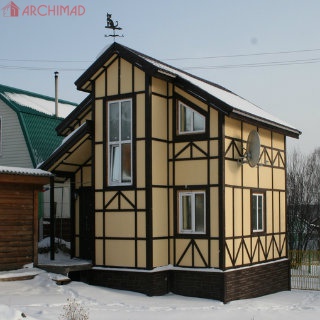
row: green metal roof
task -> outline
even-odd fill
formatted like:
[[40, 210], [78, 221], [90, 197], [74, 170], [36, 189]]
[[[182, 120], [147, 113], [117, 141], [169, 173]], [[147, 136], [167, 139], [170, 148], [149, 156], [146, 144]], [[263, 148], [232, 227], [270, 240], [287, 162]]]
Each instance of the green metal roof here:
[[34, 167], [48, 158], [51, 154], [61, 143], [64, 137], [58, 136], [55, 129], [61, 122], [65, 116], [73, 110], [78, 105], [74, 103], [59, 99], [59, 109], [62, 115], [58, 117], [54, 115], [55, 111], [55, 100], [54, 98], [15, 88], [3, 85], [0, 84], [0, 99], [17, 113], [24, 136]]

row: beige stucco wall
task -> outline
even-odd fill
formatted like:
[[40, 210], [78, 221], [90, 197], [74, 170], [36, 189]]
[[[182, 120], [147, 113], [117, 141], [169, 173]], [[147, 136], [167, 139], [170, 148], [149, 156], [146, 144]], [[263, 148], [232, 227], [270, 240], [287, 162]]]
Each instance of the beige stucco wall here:
[[[225, 117], [225, 153], [224, 172], [219, 172], [219, 129], [218, 112], [208, 105], [173, 85], [153, 77], [151, 81], [151, 126], [151, 147], [152, 153], [150, 157], [152, 171], [151, 177], [146, 175], [146, 160], [148, 152], [145, 148], [146, 136], [146, 77], [143, 71], [123, 59], [110, 60], [105, 64], [106, 69], [95, 76], [95, 164], [96, 209], [102, 212], [96, 212], [96, 238], [112, 237], [112, 239], [96, 239], [96, 263], [111, 266], [146, 268], [147, 259], [146, 250], [146, 240], [148, 215], [152, 212], [153, 258], [153, 267], [163, 266], [181, 260], [180, 266], [191, 266], [204, 267], [201, 255], [211, 267], [219, 267], [219, 189], [220, 175], [224, 174], [225, 184], [225, 234], [227, 238], [226, 244], [232, 254], [237, 253], [237, 258], [231, 256], [226, 252], [226, 267], [231, 267], [234, 261], [237, 266], [250, 262], [244, 244], [249, 248], [258, 245], [252, 261], [260, 260], [266, 245], [273, 245], [273, 238], [266, 234], [265, 241], [260, 241], [258, 236], [251, 236], [251, 216], [250, 211], [251, 189], [263, 189], [266, 193], [266, 233], [281, 232], [285, 229], [286, 222], [283, 216], [285, 209], [285, 172], [281, 159], [285, 160], [285, 139], [283, 135], [230, 118]], [[106, 151], [102, 143], [105, 138], [103, 134], [106, 121], [104, 117], [104, 97], [126, 95], [135, 92], [135, 120], [136, 126], [134, 136], [138, 139], [135, 143], [135, 179], [137, 190], [108, 191], [103, 189], [107, 180], [102, 174], [105, 170], [106, 162]], [[192, 248], [190, 237], [168, 240], [176, 234], [175, 225], [175, 216], [178, 212], [174, 205], [177, 196], [176, 188], [190, 186], [204, 187], [208, 189], [210, 232], [210, 240], [193, 237], [197, 247]], [[210, 118], [209, 137], [199, 141], [193, 141], [193, 146], [186, 142], [174, 141], [174, 109], [175, 93], [205, 111]], [[237, 161], [246, 147], [246, 138], [252, 129], [258, 130], [261, 138], [261, 152], [266, 152], [259, 167], [251, 168], [246, 164], [242, 165]], [[152, 211], [146, 211], [146, 181], [150, 178], [152, 185]], [[277, 166], [269, 164], [267, 154], [273, 160], [277, 157]], [[280, 235], [275, 238], [279, 246], [282, 240]], [[107, 203], [114, 197], [114, 202]]]
[[[238, 120], [225, 117], [225, 158], [225, 181], [226, 185], [225, 192], [225, 216], [226, 248], [225, 254], [226, 258], [226, 267], [238, 266], [250, 263], [250, 256], [253, 262], [264, 262], [267, 254], [266, 260], [272, 260], [280, 257], [276, 248], [280, 248], [283, 246], [284, 236], [286, 229], [285, 212], [286, 208], [285, 201], [285, 139], [284, 135], [277, 133], [242, 122]], [[251, 227], [251, 191], [257, 190], [265, 192], [265, 233], [252, 234]], [[247, 163], [241, 164], [238, 160], [241, 156], [241, 152], [245, 152], [247, 147], [246, 140], [251, 130], [256, 130], [259, 132], [261, 145], [260, 150], [261, 158], [257, 167], [252, 168]], [[284, 249], [282, 256], [286, 254]]]
[[[95, 206], [96, 210], [95, 217], [95, 236], [100, 238], [95, 240], [96, 248], [96, 265], [102, 265], [128, 267], [146, 267], [146, 240], [135, 241], [136, 236], [142, 239], [146, 237], [145, 191], [143, 189], [145, 185], [145, 147], [144, 143], [145, 131], [145, 95], [143, 91], [145, 87], [145, 77], [144, 72], [123, 59], [117, 59], [113, 56], [105, 65], [105, 71], [95, 74], [95, 95], [96, 99], [94, 104], [95, 110], [95, 164]], [[133, 90], [138, 91], [134, 106], [137, 128], [133, 135], [141, 140], [136, 142], [136, 182], [139, 190], [125, 190], [120, 194], [115, 191], [103, 191], [108, 178], [103, 175], [107, 161], [107, 150], [104, 150], [104, 127], [107, 120], [104, 118], [106, 105], [105, 96], [115, 96], [125, 94], [130, 94]], [[107, 236], [110, 239], [102, 239]]]

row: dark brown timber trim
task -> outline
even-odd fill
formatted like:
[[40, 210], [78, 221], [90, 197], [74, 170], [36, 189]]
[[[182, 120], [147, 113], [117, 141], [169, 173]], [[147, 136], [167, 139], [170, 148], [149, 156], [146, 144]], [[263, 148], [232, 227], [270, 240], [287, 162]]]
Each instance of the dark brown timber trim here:
[[146, 247], [146, 266], [149, 271], [153, 268], [153, 241], [152, 237], [153, 235], [153, 231], [152, 192], [152, 164], [150, 160], [152, 157], [152, 129], [151, 125], [152, 113], [151, 106], [152, 108], [152, 103], [151, 82], [152, 80], [150, 76], [146, 75], [145, 80], [146, 81], [145, 86], [146, 90], [145, 99], [145, 127], [146, 143], [145, 141], [146, 149], [145, 155], [146, 173], [146, 236], [147, 240]]

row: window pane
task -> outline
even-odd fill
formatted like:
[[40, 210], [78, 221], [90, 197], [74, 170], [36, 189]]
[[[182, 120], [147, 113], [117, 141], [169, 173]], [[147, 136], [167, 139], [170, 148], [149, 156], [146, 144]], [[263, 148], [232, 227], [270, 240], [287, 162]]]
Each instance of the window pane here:
[[205, 230], [204, 225], [205, 227], [205, 207], [204, 194], [195, 194], [195, 231], [198, 232], [204, 232]]
[[252, 226], [253, 230], [257, 230], [257, 197], [256, 195], [252, 195]]
[[122, 168], [122, 182], [131, 182], [131, 144], [127, 143], [123, 144], [122, 145], [122, 152], [121, 156]]
[[264, 195], [262, 194], [253, 194], [252, 197], [252, 230], [255, 231], [263, 231], [264, 227], [264, 203], [263, 198], [264, 200]]
[[120, 149], [119, 145], [111, 145], [110, 150], [110, 171], [111, 181], [114, 182], [119, 182], [120, 180]]
[[110, 103], [109, 106], [109, 141], [119, 141], [119, 103]]
[[204, 131], [205, 129], [205, 120], [204, 116], [203, 116], [197, 112], [194, 112], [194, 131]]
[[192, 111], [187, 107], [181, 104], [180, 105], [180, 131], [183, 132], [190, 132], [191, 130], [191, 121]]
[[191, 218], [191, 196], [189, 195], [184, 195], [181, 197], [182, 223], [182, 229], [185, 230], [190, 230], [192, 229]]
[[264, 196], [260, 195], [258, 197], [258, 214], [257, 212], [258, 218], [258, 230], [263, 230], [263, 197]]
[[121, 139], [122, 141], [131, 139], [131, 102], [129, 101], [123, 101], [121, 104]]

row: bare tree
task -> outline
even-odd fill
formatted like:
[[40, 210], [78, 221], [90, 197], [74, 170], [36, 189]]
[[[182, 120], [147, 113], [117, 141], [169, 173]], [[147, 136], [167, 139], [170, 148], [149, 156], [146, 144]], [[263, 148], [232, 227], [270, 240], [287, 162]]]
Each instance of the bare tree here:
[[320, 148], [314, 151], [311, 155], [305, 156], [295, 150], [288, 158], [287, 167], [287, 189], [288, 219], [288, 237], [289, 249], [301, 250], [312, 249], [319, 249], [319, 240], [320, 208]]

